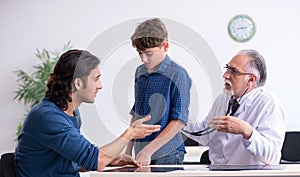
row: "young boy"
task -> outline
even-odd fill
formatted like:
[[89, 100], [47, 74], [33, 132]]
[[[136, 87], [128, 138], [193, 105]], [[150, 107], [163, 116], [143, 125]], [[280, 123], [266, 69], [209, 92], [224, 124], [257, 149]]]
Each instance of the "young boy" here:
[[132, 45], [138, 52], [143, 63], [136, 69], [135, 78], [135, 100], [134, 105], [130, 113], [132, 116], [132, 120], [137, 120], [146, 115], [151, 115], [152, 119], [147, 123], [161, 125], [161, 130], [151, 135], [139, 140], [135, 139], [133, 143], [127, 146], [126, 153], [131, 154], [132, 146], [134, 146], [136, 160], [140, 165], [159, 164], [182, 164], [183, 162], [185, 151], [184, 143], [180, 131], [185, 125], [188, 119], [189, 111], [191, 80], [184, 68], [172, 61], [166, 53], [169, 47], [167, 30], [163, 22], [157, 18], [153, 18], [145, 21], [139, 24], [131, 38]]

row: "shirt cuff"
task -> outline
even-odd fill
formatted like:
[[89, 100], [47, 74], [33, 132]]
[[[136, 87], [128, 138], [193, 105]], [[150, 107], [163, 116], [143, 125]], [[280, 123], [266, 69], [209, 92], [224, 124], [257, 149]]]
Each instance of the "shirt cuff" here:
[[243, 143], [246, 148], [248, 148], [252, 143], [255, 139], [255, 136], [256, 138], [259, 134], [253, 127], [253, 131], [252, 134], [249, 139], [243, 139]]

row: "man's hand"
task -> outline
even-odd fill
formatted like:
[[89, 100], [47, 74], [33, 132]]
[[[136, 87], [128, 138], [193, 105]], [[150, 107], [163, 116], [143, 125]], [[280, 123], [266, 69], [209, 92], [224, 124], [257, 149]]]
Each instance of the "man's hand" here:
[[110, 165], [115, 166], [133, 165], [139, 167], [140, 167], [136, 162], [131, 156], [125, 154], [121, 154], [121, 155], [113, 160], [110, 164]]
[[151, 119], [151, 116], [149, 115], [141, 119], [137, 120], [132, 123], [131, 124], [127, 131], [130, 132], [131, 136], [132, 136], [131, 139], [139, 139], [144, 138], [144, 137], [149, 135], [152, 134], [152, 133], [160, 130], [160, 125], [152, 125], [142, 124], [145, 122]]
[[248, 139], [251, 137], [253, 130], [253, 129], [250, 124], [236, 117], [230, 116], [216, 116], [218, 117], [213, 117], [209, 122], [211, 127], [214, 128], [216, 128], [217, 131], [230, 133], [235, 134], [240, 134], [245, 138], [243, 139]]
[[152, 133], [160, 130], [160, 125], [150, 125], [142, 124], [145, 122], [149, 120], [150, 120], [150, 116], [147, 116], [143, 118], [132, 123], [128, 129], [120, 136], [115, 140], [110, 143], [103, 146], [99, 148], [98, 162], [98, 166], [97, 170], [102, 171], [108, 164], [117, 165], [131, 164], [134, 165], [139, 166], [139, 164], [136, 164], [132, 157], [123, 155], [119, 156], [119, 155], [132, 139], [141, 138], [151, 134]]

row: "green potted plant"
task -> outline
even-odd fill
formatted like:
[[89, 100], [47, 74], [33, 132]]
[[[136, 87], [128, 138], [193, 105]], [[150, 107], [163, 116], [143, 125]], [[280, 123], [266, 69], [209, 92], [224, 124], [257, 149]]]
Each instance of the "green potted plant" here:
[[[14, 72], [17, 74], [17, 80], [18, 86], [16, 92], [15, 90], [15, 95], [14, 100], [17, 99], [18, 101], [30, 106], [31, 109], [35, 105], [41, 101], [45, 94], [47, 81], [50, 74], [53, 70], [56, 62], [62, 53], [72, 48], [70, 41], [63, 45], [63, 49], [53, 51], [49, 51], [44, 49], [41, 51], [37, 48], [36, 51], [35, 56], [40, 60], [40, 64], [34, 66], [35, 71], [31, 75], [21, 69]], [[19, 135], [23, 125], [23, 121], [21, 121], [18, 126], [16, 135]], [[28, 110], [27, 110], [24, 117], [26, 117]]]

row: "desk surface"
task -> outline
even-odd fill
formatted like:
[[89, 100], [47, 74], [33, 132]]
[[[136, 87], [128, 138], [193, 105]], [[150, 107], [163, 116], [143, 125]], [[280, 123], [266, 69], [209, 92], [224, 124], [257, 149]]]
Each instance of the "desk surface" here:
[[[110, 177], [114, 176], [115, 177], [120, 176], [124, 177], [135, 176], [152, 177], [177, 176], [175, 177], [184, 176], [211, 176], [215, 177], [224, 176], [246, 176], [250, 177], [258, 176], [262, 177], [263, 176], [300, 176], [300, 164], [283, 164], [284, 169], [278, 170], [252, 170], [230, 171], [210, 171], [207, 165], [181, 165], [173, 166], [175, 165], [170, 166], [164, 165], [165, 166], [154, 165], [150, 167], [157, 167], [161, 168], [166, 167], [170, 168], [171, 167], [181, 168], [183, 169], [174, 171], [166, 172], [113, 172], [96, 172], [82, 173], [81, 176], [84, 177]], [[107, 167], [105, 170], [115, 169], [116, 167]], [[142, 170], [147, 170], [146, 168]]]

